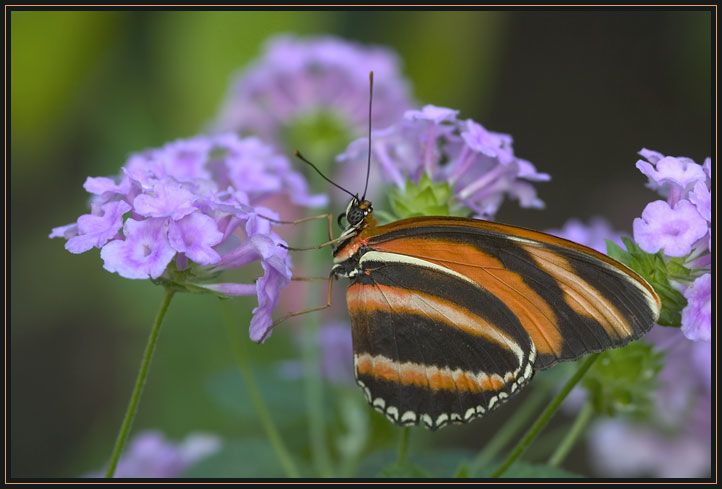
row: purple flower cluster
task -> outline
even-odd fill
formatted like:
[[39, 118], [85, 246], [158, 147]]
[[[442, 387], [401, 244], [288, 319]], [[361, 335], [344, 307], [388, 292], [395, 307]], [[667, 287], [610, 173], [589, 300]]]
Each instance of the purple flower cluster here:
[[394, 53], [382, 47], [366, 46], [330, 36], [305, 39], [283, 36], [269, 41], [261, 58], [239, 75], [215, 125], [216, 130], [253, 134], [282, 147], [284, 129], [293, 124], [295, 120], [325, 111], [335, 116], [353, 136], [360, 136], [366, 129], [368, 122], [369, 71], [374, 71], [374, 102], [373, 126], [382, 128], [390, 124], [412, 105], [407, 84], [400, 73], [398, 59]]
[[[492, 218], [506, 196], [517, 199], [522, 207], [542, 208], [544, 204], [538, 197], [532, 182], [549, 181], [549, 175], [537, 172], [532, 163], [514, 156], [511, 136], [489, 131], [472, 120], [458, 120], [456, 110], [428, 105], [421, 110], [412, 110], [405, 113], [403, 120], [388, 128], [374, 131], [373, 136], [372, 160], [381, 168], [380, 172], [371, 171], [375, 179], [390, 182], [402, 189], [408, 179], [417, 184], [425, 173], [435, 182], [448, 182], [459, 202], [473, 211], [477, 217]], [[353, 142], [338, 159], [353, 168], [364, 167], [367, 154], [368, 139], [364, 138]]]
[[[79, 217], [76, 223], [53, 229], [50, 236], [67, 238], [66, 248], [74, 254], [100, 247], [105, 269], [127, 278], [163, 280], [181, 286], [191, 285], [226, 295], [257, 295], [259, 303], [251, 323], [251, 338], [261, 342], [269, 333], [272, 311], [278, 301], [279, 290], [291, 280], [291, 263], [280, 237], [272, 231], [269, 219], [279, 219], [276, 213], [259, 205], [265, 198], [284, 193], [296, 204], [312, 206], [324, 205], [325, 196], [309, 195], [304, 177], [292, 170], [289, 161], [258, 140], [230, 134], [181, 140], [131, 156], [118, 178], [89, 177], [83, 186], [92, 196], [90, 203], [91, 213]], [[261, 260], [264, 274], [255, 284], [209, 283], [220, 271], [242, 267], [255, 260]], [[179, 284], [169, 265], [174, 262], [176, 271], [186, 272], [185, 283]]]
[[692, 280], [686, 282], [674, 281], [689, 303], [682, 312], [682, 331], [688, 339], [699, 341], [709, 341], [711, 337], [711, 277], [710, 273], [711, 251], [711, 161], [708, 157], [701, 166], [689, 158], [665, 156], [655, 151], [644, 149], [640, 153], [646, 160], [637, 161], [637, 168], [649, 178], [649, 186], [667, 199], [651, 202], [644, 210], [641, 217], [634, 220], [634, 238], [642, 249], [650, 253], [661, 251], [668, 257], [684, 257], [684, 266], [690, 270]]
[[639, 153], [648, 161], [642, 160], [637, 161], [637, 168], [649, 178], [649, 186], [666, 197], [666, 201], [660, 200], [648, 204], [641, 217], [634, 220], [634, 238], [644, 251], [652, 253], [662, 250], [666, 256], [681, 257], [706, 244], [708, 252], [711, 246], [710, 224], [711, 214], [711, 161], [708, 157], [702, 166], [688, 158], [666, 156], [654, 151], [644, 149]]
[[[189, 434], [181, 444], [168, 441], [160, 431], [145, 431], [136, 435], [119, 461], [115, 473], [114, 478], [173, 478], [182, 476], [183, 472], [198, 461], [211, 455], [219, 450], [221, 446], [221, 442], [219, 438], [213, 435], [201, 433]], [[99, 478], [104, 477], [105, 472], [99, 471], [87, 475], [87, 477]]]

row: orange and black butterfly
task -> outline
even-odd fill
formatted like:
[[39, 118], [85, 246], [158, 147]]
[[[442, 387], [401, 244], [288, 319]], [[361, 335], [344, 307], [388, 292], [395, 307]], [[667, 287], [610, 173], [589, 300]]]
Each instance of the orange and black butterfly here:
[[587, 353], [623, 346], [647, 333], [658, 317], [661, 303], [651, 286], [632, 270], [599, 252], [566, 240], [530, 230], [480, 220], [454, 217], [416, 217], [377, 226], [371, 202], [353, 197], [345, 214], [348, 224], [333, 252], [334, 258], [333, 276], [350, 278], [347, 299], [351, 320], [356, 379], [372, 406], [398, 425], [424, 424], [433, 430], [452, 422], [467, 422], [488, 413], [516, 393], [532, 378], [535, 369], [546, 369], [561, 361], [574, 360]]
[[[634, 271], [593, 249], [543, 233], [482, 220], [454, 217], [414, 217], [378, 226], [370, 202], [337, 185], [321, 174], [327, 181], [353, 196], [344, 214], [347, 224], [341, 236], [326, 244], [334, 244], [332, 278], [347, 277], [352, 281], [346, 294], [352, 329], [355, 375], [370, 404], [396, 424], [407, 426], [422, 423], [433, 430], [454, 422], [466, 422], [486, 414], [520, 391], [538, 369], [546, 369], [561, 361], [574, 360], [585, 354], [622, 346], [644, 335], [658, 319], [661, 303], [651, 286]], [[298, 153], [304, 161], [319, 170]]]

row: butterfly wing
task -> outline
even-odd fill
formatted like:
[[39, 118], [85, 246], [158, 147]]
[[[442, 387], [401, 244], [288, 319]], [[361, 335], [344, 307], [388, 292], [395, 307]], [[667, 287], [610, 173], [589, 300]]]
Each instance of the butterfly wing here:
[[[544, 369], [564, 360], [573, 360], [587, 353], [622, 346], [640, 337], [650, 329], [659, 315], [660, 301], [649, 284], [627, 267], [596, 251], [569, 241], [525, 229], [472, 219], [427, 217], [406, 219], [377, 228], [368, 239], [368, 247], [382, 256], [387, 263], [403, 261], [411, 258], [428, 262], [443, 271], [464, 277], [507, 306], [531, 338], [537, 352], [534, 368]], [[463, 308], [471, 298], [455, 303]]]
[[461, 275], [418, 259], [408, 258], [400, 263], [392, 254], [369, 252], [362, 256], [364, 271], [348, 289], [347, 299], [351, 316], [356, 376], [371, 405], [397, 424], [412, 425], [422, 422], [434, 430], [450, 422], [466, 422], [493, 409], [519, 390], [532, 377], [535, 352], [533, 343], [514, 313], [499, 299]]

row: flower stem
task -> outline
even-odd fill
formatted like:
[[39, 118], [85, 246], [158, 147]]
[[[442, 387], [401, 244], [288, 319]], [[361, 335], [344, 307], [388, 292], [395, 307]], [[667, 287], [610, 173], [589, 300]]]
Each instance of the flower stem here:
[[319, 361], [320, 355], [319, 347], [317, 343], [319, 326], [312, 318], [305, 323], [302, 335], [302, 356], [304, 368], [304, 382], [310, 442], [312, 455], [315, 468], [321, 477], [332, 477], [332, 468], [325, 436], [324, 394]]
[[524, 401], [519, 406], [511, 418], [506, 421], [479, 453], [472, 463], [471, 474], [476, 473], [482, 468], [489, 464], [497, 455], [523, 427], [542, 404], [548, 396], [548, 390], [540, 388], [534, 388]]
[[[308, 421], [308, 427], [312, 458], [315, 469], [320, 477], [333, 477], [334, 473], [330, 455], [326, 440], [324, 389], [320, 362], [321, 352], [318, 342], [319, 332], [319, 315], [307, 315], [302, 334], [302, 357], [304, 377], [304, 387]], [[321, 254], [312, 252], [306, 257], [305, 264], [308, 270], [322, 270], [328, 267], [326, 260], [321, 260]], [[309, 306], [318, 305], [320, 294], [306, 294], [306, 302]], [[315, 234], [308, 232], [308, 236], [316, 236]]]
[[551, 418], [566, 397], [573, 388], [581, 379], [598, 358], [600, 354], [595, 353], [590, 355], [560, 391], [552, 400], [537, 420], [518, 443], [508, 457], [501, 465], [491, 476], [493, 478], [500, 478], [506, 471], [521, 455]]
[[408, 449], [409, 427], [404, 427], [403, 430], [400, 443], [399, 450], [398, 464], [403, 464], [405, 461]]
[[120, 455], [122, 452], [128, 437], [133, 420], [135, 416], [147, 375], [150, 362], [154, 352], [161, 325], [169, 306], [171, 300], [175, 292], [173, 290], [166, 288], [164, 297], [152, 327], [133, 392], [112, 453], [110, 463], [106, 474], [106, 478], [113, 478]]
[[241, 373], [266, 435], [278, 458], [287, 476], [293, 478], [299, 478], [300, 474], [276, 427], [255, 381], [248, 359], [248, 352], [245, 345], [246, 339], [236, 334], [236, 328], [231, 319], [228, 305], [224, 305], [223, 310], [230, 341]]
[[556, 468], [564, 460], [582, 432], [592, 418], [594, 411], [593, 404], [588, 400], [575, 419], [574, 423], [563, 440], [549, 459], [548, 464]]

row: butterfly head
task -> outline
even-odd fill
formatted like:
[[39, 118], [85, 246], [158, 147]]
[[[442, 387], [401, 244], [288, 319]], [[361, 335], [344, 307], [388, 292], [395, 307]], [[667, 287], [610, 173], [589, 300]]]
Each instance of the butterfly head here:
[[366, 217], [374, 211], [370, 201], [366, 200], [359, 200], [358, 197], [353, 197], [346, 208], [346, 221], [349, 226], [357, 227]]
[[354, 196], [349, 203], [344, 214], [340, 217], [345, 217], [349, 228], [360, 228], [366, 217], [370, 215], [373, 211], [372, 203], [369, 201], [364, 199], [360, 199], [356, 196]]

